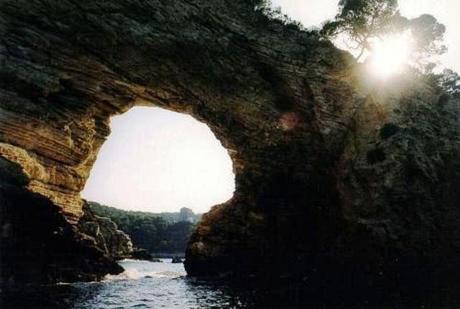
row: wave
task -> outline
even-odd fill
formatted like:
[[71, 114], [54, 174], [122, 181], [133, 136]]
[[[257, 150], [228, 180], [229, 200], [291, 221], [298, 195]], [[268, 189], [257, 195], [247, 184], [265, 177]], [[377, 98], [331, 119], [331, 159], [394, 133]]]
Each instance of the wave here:
[[117, 275], [106, 275], [103, 280], [105, 282], [109, 281], [124, 280], [136, 280], [144, 278], [176, 278], [183, 277], [183, 275], [179, 273], [175, 272], [168, 271], [158, 272], [152, 271], [154, 272], [149, 272], [139, 271], [135, 269], [128, 269], [130, 270], [126, 270], [122, 273]]
[[103, 280], [104, 281], [129, 280], [138, 280], [144, 278], [177, 278], [182, 277], [186, 274], [183, 272], [172, 270], [165, 270], [163, 266], [162, 269], [158, 269], [156, 263], [145, 261], [141, 261], [135, 260], [127, 259], [120, 262], [120, 265], [126, 270], [120, 274], [116, 275], [106, 275]]

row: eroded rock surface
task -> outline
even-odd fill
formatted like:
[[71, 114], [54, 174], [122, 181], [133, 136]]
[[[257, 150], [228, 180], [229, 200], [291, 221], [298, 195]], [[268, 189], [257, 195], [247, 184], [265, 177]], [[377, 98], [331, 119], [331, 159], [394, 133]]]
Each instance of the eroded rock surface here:
[[21, 167], [0, 157], [0, 262], [1, 266], [0, 279], [0, 287], [5, 288], [17, 288], [30, 283], [50, 283], [100, 280], [107, 274], [118, 274], [124, 270], [103, 252], [96, 244], [94, 240], [83, 234], [74, 226], [68, 223], [59, 211], [58, 207], [45, 198], [26, 189], [27, 177], [21, 172]]
[[133, 245], [129, 236], [118, 228], [116, 224], [109, 218], [95, 215], [91, 210], [88, 204], [85, 203], [83, 210], [84, 214], [80, 219], [78, 225], [78, 230], [83, 233], [93, 238], [93, 240], [96, 244], [105, 254], [107, 256], [115, 260], [118, 260], [130, 257], [133, 250]]
[[[25, 175], [27, 192], [38, 194], [58, 207], [70, 225], [75, 225], [82, 213], [83, 203], [79, 196], [100, 147], [109, 133], [109, 118], [136, 105], [152, 105], [190, 114], [208, 125], [231, 154], [236, 178], [236, 193], [231, 201], [215, 207], [204, 216], [189, 245], [185, 266], [190, 275], [271, 275], [275, 277], [301, 277], [313, 285], [348, 280], [350, 274], [357, 274], [352, 281], [369, 283], [368, 277], [392, 281], [400, 269], [438, 264], [448, 258], [451, 269], [457, 269], [451, 261], [457, 256], [459, 228], [458, 163], [458, 128], [446, 108], [436, 105], [440, 94], [422, 84], [407, 84], [406, 94], [378, 95], [377, 91], [361, 84], [360, 72], [351, 56], [338, 50], [315, 35], [269, 19], [255, 9], [253, 1], [239, 0], [112, 1], [1, 0], [0, 8], [0, 156], [18, 164]], [[382, 128], [392, 122], [398, 129], [389, 133]], [[11, 209], [22, 209], [22, 202], [14, 202]]]

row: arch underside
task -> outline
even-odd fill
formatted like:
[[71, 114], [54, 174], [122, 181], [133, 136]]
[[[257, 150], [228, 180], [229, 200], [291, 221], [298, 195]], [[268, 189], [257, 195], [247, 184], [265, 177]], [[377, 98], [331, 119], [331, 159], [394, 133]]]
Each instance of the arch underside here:
[[[356, 148], [353, 126], [363, 104], [372, 105], [359, 87], [355, 64], [351, 57], [316, 36], [265, 18], [245, 1], [115, 1], [95, 2], [51, 1], [41, 2], [4, 0], [0, 5], [0, 152], [3, 202], [8, 205], [8, 214], [16, 210], [23, 215], [4, 217], [25, 220], [27, 209], [32, 203], [54, 205], [72, 230], [82, 213], [83, 202], [79, 196], [99, 149], [109, 133], [109, 118], [138, 105], [151, 105], [189, 114], [208, 125], [232, 156], [236, 179], [236, 191], [233, 199], [206, 214], [191, 239], [187, 253], [186, 269], [191, 275], [256, 274], [271, 266], [271, 273], [302, 277], [315, 271], [318, 277], [337, 279], [335, 274], [358, 271], [362, 264], [369, 266], [362, 276], [381, 273], [381, 268], [399, 270], [407, 263], [425, 262], [418, 254], [420, 248], [425, 248], [430, 261], [452, 253], [442, 242], [433, 245], [432, 241], [457, 230], [458, 223], [441, 219], [447, 216], [458, 218], [458, 211], [450, 206], [459, 201], [456, 194], [434, 195], [449, 191], [451, 180], [434, 182], [438, 192], [426, 189], [434, 183], [416, 177], [415, 182], [423, 188], [417, 198], [401, 172], [405, 162], [396, 157], [378, 167], [365, 161], [368, 146], [381, 143], [395, 153], [403, 151], [387, 141], [381, 141], [375, 131], [389, 118], [375, 119], [366, 112], [360, 113], [362, 146]], [[445, 211], [420, 218], [418, 213], [442, 203]], [[419, 208], [399, 211], [401, 205], [413, 204], [414, 199]], [[405, 257], [403, 264], [393, 263], [394, 256]], [[393, 199], [392, 191], [399, 194], [400, 200]], [[434, 160], [429, 154], [421, 153], [428, 160]], [[450, 224], [439, 230], [444, 221]]]

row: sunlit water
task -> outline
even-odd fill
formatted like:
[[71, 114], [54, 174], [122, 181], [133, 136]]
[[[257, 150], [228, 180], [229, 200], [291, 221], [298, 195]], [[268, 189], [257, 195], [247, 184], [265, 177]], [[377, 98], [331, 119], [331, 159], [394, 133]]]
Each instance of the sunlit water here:
[[225, 306], [229, 300], [223, 291], [217, 290], [212, 290], [207, 287], [194, 284], [187, 279], [183, 264], [174, 264], [164, 259], [162, 263], [155, 263], [144, 261], [126, 260], [119, 263], [125, 268], [125, 272], [116, 276], [108, 276], [102, 283], [78, 284], [72, 286], [82, 291], [81, 295], [83, 296], [73, 308], [195, 308], [206, 307], [212, 305]]
[[141, 308], [234, 308], [245, 307], [226, 287], [199, 281], [187, 278], [183, 264], [174, 264], [169, 260], [164, 259], [162, 263], [155, 263], [146, 261], [124, 260], [119, 263], [126, 269], [124, 273], [114, 276], [109, 275], [101, 282], [79, 283], [70, 284], [62, 283], [55, 286], [44, 287], [39, 290], [34, 289], [8, 301], [8, 308], [59, 308], [90, 309]]

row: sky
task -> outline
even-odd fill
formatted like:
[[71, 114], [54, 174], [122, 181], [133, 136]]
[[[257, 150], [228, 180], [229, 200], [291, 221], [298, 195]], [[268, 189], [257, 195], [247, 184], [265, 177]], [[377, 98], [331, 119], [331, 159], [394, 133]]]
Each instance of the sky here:
[[[434, 16], [442, 23], [446, 26], [447, 30], [445, 37], [445, 43], [449, 50], [447, 54], [443, 55], [440, 60], [440, 65], [454, 70], [460, 73], [460, 35], [458, 32], [460, 28], [460, 0], [399, 0], [399, 4], [402, 15], [412, 19], [422, 14], [430, 14]], [[282, 11], [293, 19], [300, 21], [305, 27], [320, 26], [326, 19], [331, 19], [336, 15], [338, 8], [338, 0], [271, 0], [274, 7], [281, 7]]]
[[136, 107], [119, 116], [112, 117], [111, 122], [112, 132], [102, 147], [82, 195], [86, 199], [122, 209], [157, 212], [170, 211], [177, 211], [182, 207], [188, 207], [199, 213], [207, 211], [212, 206], [226, 201], [232, 197], [234, 189], [234, 177], [231, 160], [226, 150], [216, 138], [207, 125], [196, 120], [190, 116], [152, 107]]

